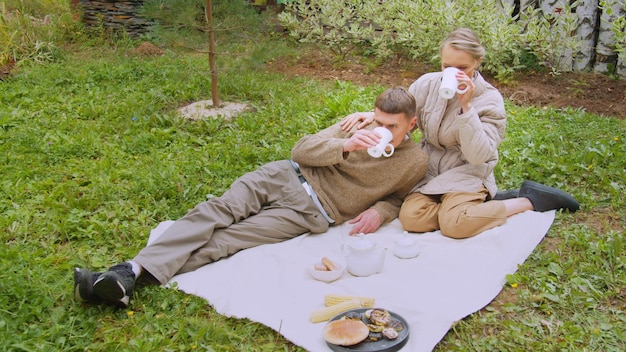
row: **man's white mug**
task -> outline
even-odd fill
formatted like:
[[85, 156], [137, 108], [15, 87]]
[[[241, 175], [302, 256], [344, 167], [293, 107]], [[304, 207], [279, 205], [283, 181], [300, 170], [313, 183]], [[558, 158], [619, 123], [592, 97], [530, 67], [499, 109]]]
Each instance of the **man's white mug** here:
[[[383, 154], [386, 158], [392, 155], [395, 149], [392, 143], [390, 143], [393, 138], [392, 133], [387, 128], [381, 127], [377, 127], [372, 130], [380, 135], [381, 135], [381, 139], [377, 145], [369, 148], [367, 150], [370, 156], [377, 158], [381, 157]], [[387, 151], [389, 148], [389, 152]]]
[[470, 88], [466, 86], [463, 90], [459, 89], [459, 83], [456, 77], [456, 73], [460, 70], [453, 67], [449, 67], [445, 69], [444, 68], [441, 85], [439, 90], [439, 94], [442, 98], [446, 99], [450, 99], [455, 96], [455, 93], [463, 94]]

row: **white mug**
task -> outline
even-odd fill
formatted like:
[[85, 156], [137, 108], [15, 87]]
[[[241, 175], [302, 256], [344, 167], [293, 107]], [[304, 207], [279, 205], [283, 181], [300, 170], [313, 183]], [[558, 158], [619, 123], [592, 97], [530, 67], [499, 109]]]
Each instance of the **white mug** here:
[[464, 90], [458, 89], [459, 83], [456, 77], [456, 73], [460, 70], [453, 67], [449, 67], [445, 69], [444, 68], [441, 84], [439, 91], [440, 96], [445, 99], [451, 99], [457, 93], [462, 94], [466, 92], [469, 88], [467, 85]]
[[[381, 127], [377, 127], [372, 130], [376, 132], [382, 136], [378, 144], [375, 146], [368, 148], [368, 154], [373, 157], [378, 158], [383, 155], [387, 157], [391, 156], [394, 152], [395, 148], [394, 148], [393, 144], [390, 143], [393, 138], [392, 133], [387, 128]], [[386, 149], [390, 149], [389, 153]]]

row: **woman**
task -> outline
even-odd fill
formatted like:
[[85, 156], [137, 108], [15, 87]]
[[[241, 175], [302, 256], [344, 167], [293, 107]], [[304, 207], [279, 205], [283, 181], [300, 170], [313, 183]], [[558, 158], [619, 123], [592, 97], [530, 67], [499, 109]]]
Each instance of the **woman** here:
[[[400, 211], [399, 218], [405, 230], [413, 232], [425, 232], [440, 230], [443, 235], [455, 238], [467, 238], [504, 223], [509, 216], [528, 210], [541, 211], [567, 209], [572, 212], [579, 210], [579, 204], [572, 196], [560, 190], [529, 181], [522, 183], [520, 189], [496, 194], [497, 188], [493, 171], [498, 161], [497, 149], [503, 138], [506, 125], [505, 107], [501, 94], [481, 76], [477, 69], [483, 60], [485, 51], [475, 34], [470, 29], [462, 28], [451, 32], [440, 47], [441, 68], [455, 67], [459, 70], [456, 75], [460, 90], [453, 98], [448, 100], [440, 97], [438, 91], [441, 84], [442, 72], [426, 73], [410, 86], [409, 91], [416, 98], [418, 126], [423, 135], [419, 146], [429, 154], [429, 166], [427, 174], [416, 186], [405, 200]], [[371, 122], [371, 113], [356, 113], [348, 116], [341, 122], [345, 130], [360, 122], [359, 128]]]

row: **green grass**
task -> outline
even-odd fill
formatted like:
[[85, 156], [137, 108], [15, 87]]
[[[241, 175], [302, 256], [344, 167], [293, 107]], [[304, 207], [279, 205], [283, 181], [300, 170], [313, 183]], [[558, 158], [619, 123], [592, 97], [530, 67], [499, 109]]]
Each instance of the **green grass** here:
[[[149, 230], [164, 220], [177, 218], [210, 194], [221, 194], [236, 177], [272, 160], [287, 158], [294, 143], [304, 134], [314, 132], [333, 123], [351, 111], [368, 109], [382, 86], [358, 87], [348, 82], [322, 82], [307, 78], [286, 77], [263, 70], [264, 62], [295, 51], [277, 39], [248, 39], [221, 44], [221, 50], [237, 53], [229, 57], [219, 56], [221, 100], [246, 102], [255, 109], [232, 120], [186, 121], [176, 114], [176, 108], [211, 96], [206, 56], [166, 50], [164, 57], [135, 58], [122, 48], [111, 47], [101, 54], [89, 49], [68, 53], [56, 62], [22, 65], [16, 75], [0, 84], [0, 214], [2, 253], [0, 260], [0, 350], [11, 351], [171, 351], [301, 351], [270, 329], [255, 323], [220, 316], [201, 298], [154, 286], [138, 290], [129, 309], [84, 306], [72, 300], [72, 268], [79, 265], [98, 270], [131, 257], [145, 245]], [[517, 187], [524, 178], [561, 187], [575, 195], [584, 206], [577, 214], [559, 214], [547, 237], [515, 275], [510, 276], [502, 295], [488, 307], [457, 323], [436, 350], [587, 351], [620, 351], [626, 349], [626, 258], [623, 239], [626, 180], [626, 133], [623, 121], [587, 114], [581, 111], [526, 108], [510, 105], [507, 135], [501, 149], [497, 177], [501, 188]]]
[[574, 194], [582, 202], [582, 210], [575, 214], [559, 214], [545, 239], [516, 273], [507, 277], [507, 284], [500, 296], [489, 306], [458, 323], [449, 333], [437, 349], [443, 351], [489, 350], [526, 351], [623, 351], [626, 347], [626, 258], [624, 242], [624, 198], [626, 179], [624, 159], [626, 150], [624, 122], [619, 120], [591, 115], [578, 110], [566, 109], [562, 111], [508, 106], [509, 114], [507, 136], [500, 149], [501, 161], [496, 169], [501, 188], [514, 187], [527, 178], [558, 186]]

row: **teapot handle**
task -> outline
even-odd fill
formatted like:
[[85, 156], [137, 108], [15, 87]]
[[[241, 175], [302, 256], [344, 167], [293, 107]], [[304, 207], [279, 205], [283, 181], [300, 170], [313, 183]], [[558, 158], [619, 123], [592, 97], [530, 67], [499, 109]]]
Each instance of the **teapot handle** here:
[[341, 253], [344, 257], [348, 257], [349, 253], [349, 249], [347, 244], [345, 243], [341, 243], [340, 249]]

